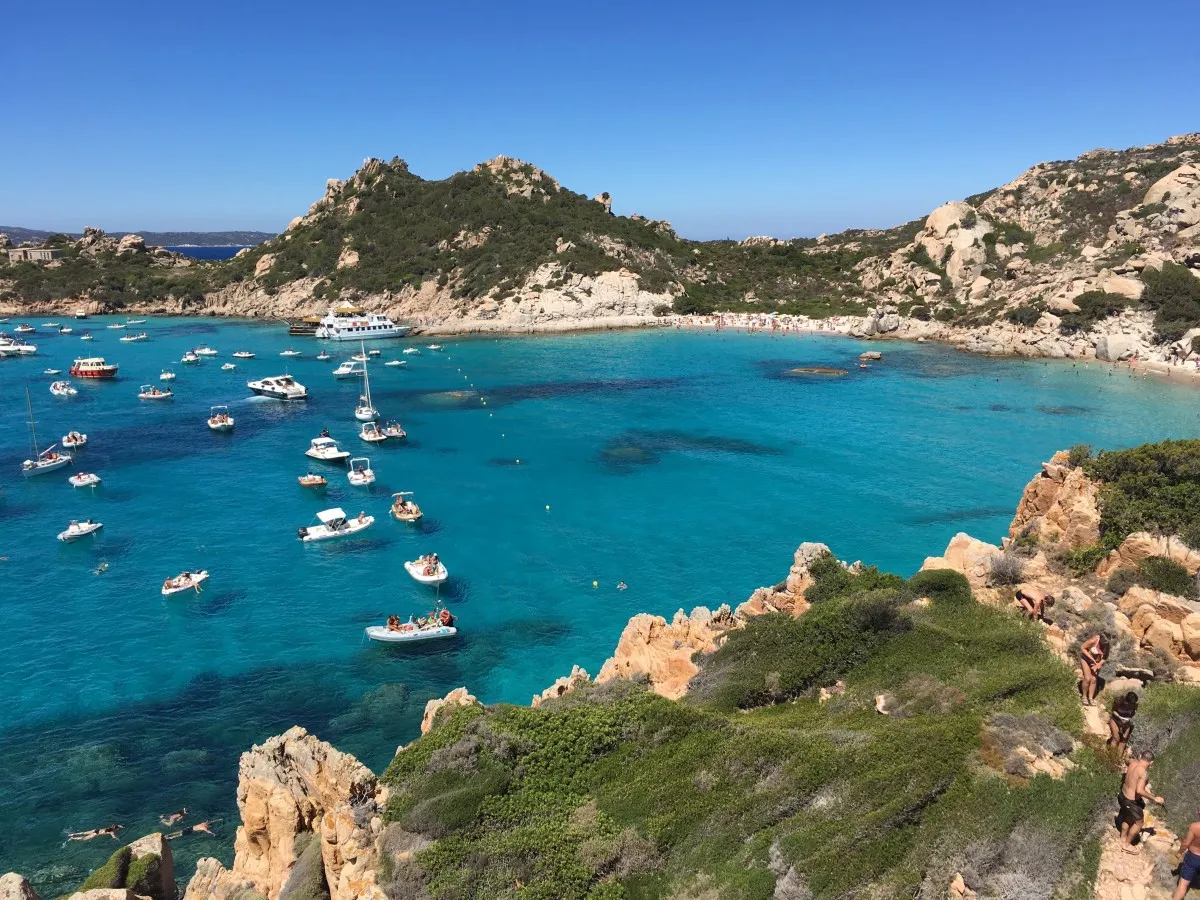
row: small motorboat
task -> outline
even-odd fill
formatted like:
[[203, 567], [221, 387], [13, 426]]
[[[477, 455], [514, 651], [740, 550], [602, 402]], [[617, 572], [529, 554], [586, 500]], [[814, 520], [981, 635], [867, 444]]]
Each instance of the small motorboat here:
[[398, 439], [406, 438], [406, 432], [400, 424], [393, 420], [389, 420], [382, 428], [383, 433], [389, 438]]
[[236, 365], [232, 363], [225, 363], [220, 367], [222, 371], [233, 371], [236, 369]]
[[43, 371], [43, 374], [49, 376], [55, 376], [61, 374], [61, 370], [56, 368], [48, 368]]
[[37, 346], [20, 340], [15, 340], [4, 336], [0, 336], [0, 358], [11, 354], [20, 355], [33, 355], [37, 353]]
[[439, 344], [431, 344], [427, 345], [426, 349], [433, 351], [440, 351], [444, 348]]
[[410, 616], [407, 622], [401, 623], [394, 617], [389, 617], [389, 624], [382, 626], [369, 626], [364, 630], [369, 640], [388, 643], [410, 643], [456, 636], [457, 630], [454, 617], [446, 609], [442, 609], [434, 616], [417, 620]]
[[69, 482], [74, 488], [95, 486], [101, 484], [101, 478], [97, 475], [93, 473], [81, 473], [68, 477]]
[[417, 504], [409, 498], [413, 496], [413, 492], [400, 492], [393, 495], [393, 502], [391, 509], [392, 516], [399, 521], [406, 522], [415, 522], [422, 518], [423, 513]]
[[34, 332], [37, 329], [27, 324], [23, 323], [15, 326], [14, 332], [18, 334], [26, 334]]
[[73, 313], [73, 317], [77, 320], [83, 320], [89, 318], [87, 311], [80, 309], [82, 310], [77, 310]]
[[58, 540], [64, 543], [69, 543], [99, 531], [103, 526], [101, 523], [88, 519], [82, 522], [72, 520], [66, 529], [57, 535]]
[[327, 361], [333, 357], [326, 350], [322, 350], [315, 358], [319, 361]]
[[327, 479], [323, 476], [310, 472], [305, 475], [298, 477], [298, 483], [303, 487], [314, 488], [327, 486]]
[[127, 334], [118, 339], [121, 342], [143, 342], [149, 339], [148, 333], [143, 332], [136, 334]]
[[66, 326], [60, 326], [58, 329], [58, 333], [61, 335], [68, 335], [73, 333], [73, 328]]
[[94, 336], [90, 332], [86, 332], [79, 337], [83, 341], [94, 341]]
[[374, 348], [367, 351], [368, 357], [376, 357], [380, 356], [382, 351]]
[[359, 436], [363, 441], [377, 443], [386, 441], [389, 437], [382, 430], [376, 422], [372, 421], [363, 424]]
[[47, 322], [43, 324], [42, 328], [53, 329], [57, 329], [61, 327], [61, 323], [55, 322]]
[[418, 348], [409, 346], [401, 352], [406, 355], [420, 355], [420, 351]]
[[351, 359], [341, 363], [334, 369], [332, 373], [335, 378], [342, 379], [346, 379], [358, 377], [362, 377], [365, 371], [365, 363], [360, 360]]
[[367, 362], [368, 358], [364, 351], [359, 354], [356, 354], [350, 357], [350, 361], [355, 362], [359, 362], [363, 363]]
[[302, 353], [290, 348], [279, 353], [280, 357], [291, 358], [298, 357], [302, 355]]
[[353, 458], [349, 460], [347, 476], [349, 483], [353, 486], [368, 486], [375, 482], [375, 474], [371, 468], [369, 459], [365, 457]]
[[325, 462], [340, 462], [348, 458], [351, 454], [339, 446], [337, 441], [326, 435], [311, 439], [309, 448], [305, 452], [305, 456]]
[[247, 382], [247, 387], [256, 395], [284, 401], [293, 401], [306, 400], [308, 396], [307, 388], [288, 374], [278, 376], [272, 376]]
[[170, 388], [161, 389], [152, 385], [147, 384], [141, 386], [137, 395], [139, 399], [146, 400], [168, 400], [173, 399], [173, 393]]
[[405, 561], [404, 566], [412, 578], [422, 584], [435, 585], [443, 583], [448, 577], [448, 572], [444, 564], [439, 561], [436, 554], [430, 554], [413, 561]]
[[405, 360], [394, 359], [387, 361], [384, 365], [388, 367], [401, 367], [406, 366], [407, 362]]
[[163, 369], [159, 377], [161, 381], [170, 381], [175, 380], [176, 376], [174, 372], [168, 369]]
[[173, 578], [169, 578], [164, 581], [161, 590], [162, 597], [168, 596], [188, 590], [195, 590], [198, 594], [201, 584], [208, 580], [209, 574], [206, 569], [195, 572], [185, 571]]
[[232, 354], [233, 358], [240, 359], [251, 359], [255, 358], [255, 353], [248, 351], [237, 351]]
[[228, 406], [221, 405], [211, 407], [210, 416], [207, 421], [207, 425], [212, 431], [224, 433], [234, 430], [235, 420], [229, 413]]
[[193, 350], [193, 352], [199, 356], [218, 356], [218, 351], [205, 344], [203, 344]]
[[131, 326], [134, 325], [141, 325], [146, 323], [147, 319], [141, 319], [127, 318], [126, 324]]
[[342, 508], [334, 508], [318, 512], [316, 516], [318, 524], [298, 528], [298, 538], [305, 543], [349, 536], [365, 530], [373, 524], [374, 518], [361, 512], [357, 518], [348, 518]]
[[80, 448], [86, 445], [88, 441], [88, 435], [72, 430], [60, 439], [63, 446], [69, 449], [73, 449]]
[[185, 364], [196, 364], [200, 362], [200, 357], [192, 350], [186, 351], [180, 361]]
[[108, 325], [107, 328], [112, 330], [125, 329], [126, 327], [125, 323], [115, 322]]
[[61, 397], [69, 397], [77, 395], [78, 391], [69, 381], [63, 380], [53, 382], [50, 386], [50, 391], [53, 395]]

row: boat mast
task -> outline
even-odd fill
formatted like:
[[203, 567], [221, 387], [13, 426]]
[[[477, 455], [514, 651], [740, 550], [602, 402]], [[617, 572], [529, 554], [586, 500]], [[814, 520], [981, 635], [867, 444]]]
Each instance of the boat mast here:
[[368, 357], [365, 350], [365, 346], [364, 342], [360, 341], [360, 351], [363, 358], [364, 372], [364, 380], [366, 407], [373, 409], [370, 392], [369, 381], [369, 372]]
[[30, 392], [27, 385], [26, 391], [27, 397], [27, 405], [29, 413], [29, 421], [31, 433], [31, 440], [33, 445], [35, 461], [40, 459], [40, 454], [37, 441], [35, 423], [31, 402]]

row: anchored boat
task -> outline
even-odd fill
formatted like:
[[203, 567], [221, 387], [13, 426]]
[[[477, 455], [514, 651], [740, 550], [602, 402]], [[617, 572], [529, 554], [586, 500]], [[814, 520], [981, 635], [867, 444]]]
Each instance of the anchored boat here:
[[33, 416], [30, 393], [27, 387], [27, 406], [29, 413], [29, 421], [32, 447], [34, 451], [34, 458], [25, 460], [22, 465], [22, 474], [26, 477], [48, 473], [68, 465], [72, 460], [70, 453], [58, 453], [53, 445], [42, 451], [38, 450], [35, 420]]
[[438, 558], [436, 554], [430, 554], [421, 557], [414, 561], [406, 561], [403, 566], [413, 579], [423, 584], [436, 585], [443, 583], [448, 577], [448, 571], [443, 563]]
[[103, 526], [101, 523], [88, 519], [83, 522], [72, 520], [66, 529], [57, 535], [58, 540], [65, 543], [69, 543], [99, 531]]
[[213, 431], [222, 433], [232, 431], [235, 423], [234, 417], [230, 416], [228, 406], [223, 405], [211, 406], [210, 412], [210, 416], [207, 421], [208, 427]]
[[310, 440], [310, 447], [305, 452], [305, 456], [325, 462], [340, 462], [350, 457], [349, 451], [343, 450], [333, 438], [325, 435]]
[[298, 538], [304, 542], [312, 542], [350, 536], [364, 530], [373, 524], [375, 518], [361, 513], [355, 518], [348, 518], [342, 508], [334, 508], [318, 512], [316, 516], [318, 524], [298, 528]]
[[307, 389], [290, 375], [282, 375], [280, 376], [272, 376], [247, 382], [247, 386], [254, 394], [280, 400], [289, 401], [305, 400], [308, 396]]
[[415, 522], [422, 518], [423, 514], [420, 508], [414, 501], [405, 498], [413, 497], [413, 492], [398, 492], [393, 495], [393, 502], [391, 509], [392, 516], [399, 521], [406, 522]]
[[118, 364], [108, 364], [103, 357], [75, 358], [68, 374], [75, 377], [95, 379], [108, 379], [115, 378], [119, 369]]
[[185, 571], [174, 578], [169, 578], [164, 581], [161, 591], [162, 596], [168, 596], [188, 590], [194, 590], [199, 593], [200, 585], [210, 577], [206, 569], [195, 572]]

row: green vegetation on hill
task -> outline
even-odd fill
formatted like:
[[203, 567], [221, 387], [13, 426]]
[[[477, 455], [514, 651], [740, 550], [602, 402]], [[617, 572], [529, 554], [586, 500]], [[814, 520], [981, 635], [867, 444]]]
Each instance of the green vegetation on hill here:
[[1101, 545], [1105, 550], [1115, 548], [1130, 534], [1140, 531], [1166, 535], [1180, 535], [1189, 546], [1200, 548], [1200, 439], [1166, 441], [1120, 451], [1106, 451], [1083, 463], [1087, 475], [1102, 482], [1099, 496]]
[[[386, 859], [385, 886], [395, 897], [419, 884], [432, 898], [738, 898], [807, 897], [888, 896], [941, 896], [954, 872], [966, 872], [985, 896], [1082, 896], [1096, 864], [1097, 818], [1110, 799], [1117, 777], [1091, 749], [1075, 752], [1076, 766], [1061, 779], [1025, 777], [1018, 746], [1040, 745], [1054, 754], [1069, 749], [1082, 726], [1073, 673], [1043, 646], [1039, 629], [1012, 613], [975, 604], [964, 577], [948, 571], [925, 572], [907, 581], [870, 570], [858, 577], [834, 563], [819, 568], [815, 605], [799, 620], [777, 613], [756, 618], [712, 656], [701, 657], [695, 689], [681, 702], [667, 701], [628, 681], [586, 687], [535, 709], [507, 706], [447, 710], [429, 733], [397, 756], [382, 778], [393, 790], [385, 816], [390, 836], [419, 833], [434, 842], [407, 860]], [[822, 704], [814, 688], [844, 678], [845, 693]], [[888, 716], [874, 709], [879, 694], [888, 695]]]

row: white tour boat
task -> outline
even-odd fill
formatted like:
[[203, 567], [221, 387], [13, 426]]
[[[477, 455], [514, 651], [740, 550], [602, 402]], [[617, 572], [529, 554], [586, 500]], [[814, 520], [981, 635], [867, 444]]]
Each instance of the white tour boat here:
[[175, 380], [176, 376], [174, 372], [168, 369], [163, 369], [159, 377], [161, 381], [170, 381]]
[[50, 391], [53, 395], [61, 397], [69, 397], [77, 395], [78, 391], [69, 381], [61, 380], [53, 382], [50, 386]]
[[400, 439], [406, 438], [407, 434], [403, 427], [399, 423], [394, 420], [389, 420], [382, 428], [383, 433], [389, 438]]
[[420, 508], [411, 498], [414, 492], [399, 492], [392, 495], [394, 500], [391, 509], [392, 516], [399, 521], [406, 522], [415, 522], [424, 516]]
[[161, 589], [162, 596], [168, 596], [188, 590], [194, 590], [198, 593], [202, 583], [208, 580], [209, 574], [206, 569], [195, 572], [186, 571], [173, 578], [165, 579]]
[[368, 486], [375, 482], [375, 475], [370, 465], [369, 459], [365, 457], [353, 458], [349, 460], [347, 476], [349, 483], [353, 486]]
[[83, 537], [85, 537], [98, 531], [103, 527], [102, 523], [96, 522], [89, 519], [82, 522], [72, 520], [66, 529], [57, 535], [58, 540], [65, 543], [73, 542]]
[[101, 478], [97, 475], [93, 473], [81, 473], [68, 477], [69, 482], [74, 488], [95, 486], [101, 484]]
[[237, 351], [232, 354], [233, 358], [240, 359], [251, 359], [255, 358], [255, 353], [248, 351]]
[[403, 566], [413, 579], [423, 584], [432, 585], [440, 584], [447, 580], [448, 572], [444, 564], [433, 555], [424, 556], [414, 561], [406, 561]]
[[140, 387], [137, 397], [143, 400], [169, 400], [173, 398], [173, 391], [169, 388], [159, 388], [153, 385], [145, 384]]
[[108, 379], [115, 378], [119, 370], [118, 364], [109, 363], [102, 357], [75, 358], [69, 371], [72, 376], [88, 379]]
[[225, 363], [220, 367], [222, 371], [232, 371], [236, 370], [236, 365], [232, 363]]
[[298, 538], [305, 543], [349, 536], [365, 530], [373, 524], [375, 518], [360, 512], [359, 517], [349, 518], [340, 507], [317, 512], [316, 516], [318, 524], [298, 528]]
[[398, 325], [385, 315], [371, 313], [367, 314], [357, 307], [343, 305], [330, 309], [328, 314], [320, 320], [315, 333], [317, 338], [339, 341], [400, 337], [406, 336], [411, 330], [409, 326]]
[[22, 465], [22, 474], [27, 477], [43, 474], [56, 470], [70, 464], [72, 458], [70, 452], [58, 453], [55, 449], [56, 445], [52, 445], [45, 450], [38, 451], [35, 420], [33, 416], [30, 393], [27, 387], [27, 407], [29, 411], [29, 421], [32, 446], [34, 450], [34, 458], [25, 460]]
[[212, 430], [218, 432], [228, 432], [233, 430], [235, 423], [235, 419], [230, 415], [228, 406], [221, 405], [211, 407], [210, 416], [207, 421], [208, 427]]
[[335, 439], [325, 434], [311, 440], [309, 448], [305, 451], [305, 455], [311, 458], [326, 462], [340, 462], [348, 458], [351, 454], [340, 447]]
[[87, 435], [73, 430], [61, 438], [61, 443], [65, 448], [72, 449], [80, 448], [86, 445], [88, 441]]
[[335, 378], [342, 379], [346, 379], [358, 377], [362, 377], [365, 371], [365, 363], [358, 360], [351, 359], [342, 362], [332, 373]]
[[272, 376], [247, 382], [247, 386], [254, 394], [280, 400], [289, 401], [305, 400], [308, 396], [307, 389], [290, 375], [282, 375], [280, 376]]
[[406, 347], [402, 352], [405, 355], [420, 355], [420, 350], [416, 347]]
[[200, 358], [193, 350], [189, 350], [184, 353], [181, 359], [182, 364], [196, 364], [200, 362]]
[[302, 355], [301, 351], [297, 351], [291, 348], [284, 351], [281, 351], [279, 355], [286, 358], [293, 358], [298, 357]]
[[194, 353], [200, 356], [218, 356], [218, 351], [205, 344], [202, 344], [194, 349]]
[[388, 643], [412, 643], [430, 640], [455, 637], [457, 633], [454, 617], [448, 611], [443, 609], [437, 619], [431, 623], [420, 624], [410, 616], [408, 622], [382, 626], [369, 626], [364, 630], [369, 640]]
[[362, 440], [368, 442], [377, 443], [386, 441], [389, 437], [381, 429], [376, 422], [371, 421], [363, 424], [359, 435]]

